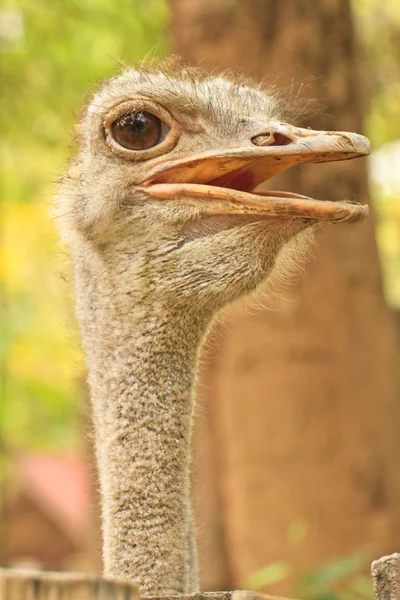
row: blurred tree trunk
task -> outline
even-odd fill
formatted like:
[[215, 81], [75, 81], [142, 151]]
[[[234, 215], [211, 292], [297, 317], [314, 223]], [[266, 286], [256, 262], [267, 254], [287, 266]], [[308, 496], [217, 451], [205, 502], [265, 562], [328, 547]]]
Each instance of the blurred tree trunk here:
[[[393, 316], [385, 305], [374, 237], [374, 216], [357, 226], [331, 226], [317, 234], [315, 257], [298, 281], [273, 302], [274, 311], [233, 309], [214, 335], [216, 342], [207, 349], [199, 393], [197, 487], [204, 587], [241, 586], [249, 574], [275, 560], [287, 560], [298, 569], [365, 548], [374, 557], [400, 549], [400, 480], [397, 467], [400, 459], [399, 406], [397, 392], [398, 349]], [[349, 0], [171, 0], [173, 49], [189, 63], [236, 68], [259, 79], [266, 77], [281, 86], [290, 86], [293, 80], [307, 83], [305, 94], [317, 99], [327, 108], [307, 119], [306, 124], [318, 129], [363, 131], [364, 97]], [[299, 167], [284, 174], [274, 188], [284, 187], [319, 198], [368, 198], [366, 159], [352, 162]]]

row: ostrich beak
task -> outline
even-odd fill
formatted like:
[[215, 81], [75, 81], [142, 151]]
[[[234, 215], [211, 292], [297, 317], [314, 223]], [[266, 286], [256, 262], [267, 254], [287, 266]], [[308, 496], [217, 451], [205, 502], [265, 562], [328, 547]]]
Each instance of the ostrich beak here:
[[143, 184], [143, 188], [150, 197], [161, 199], [195, 198], [207, 201], [219, 201], [216, 212], [221, 215], [221, 201], [225, 201], [226, 212], [233, 212], [232, 204], [236, 212], [247, 213], [257, 213], [273, 217], [300, 218], [338, 222], [355, 222], [368, 216], [368, 206], [347, 200], [337, 201], [325, 201], [287, 192], [262, 192], [254, 191], [259, 185], [286, 169], [298, 164], [308, 162], [326, 162], [352, 159], [370, 154], [370, 144], [367, 138], [356, 133], [317, 131], [296, 127], [281, 123], [266, 127], [267, 133], [261, 133], [251, 138], [252, 145], [217, 150], [191, 156], [180, 160], [164, 162], [153, 170]]

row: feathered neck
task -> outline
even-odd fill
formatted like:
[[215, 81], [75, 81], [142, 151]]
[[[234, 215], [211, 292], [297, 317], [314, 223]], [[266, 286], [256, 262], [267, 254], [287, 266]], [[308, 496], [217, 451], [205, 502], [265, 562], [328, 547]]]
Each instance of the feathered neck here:
[[116, 254], [86, 248], [75, 256], [75, 274], [78, 315], [89, 374], [102, 502], [105, 574], [138, 582], [143, 596], [191, 593], [198, 589], [194, 528], [191, 514], [189, 472], [196, 367], [200, 348], [208, 323], [207, 319], [184, 311], [170, 309], [161, 303], [152, 303], [148, 296], [138, 263], [121, 268]]

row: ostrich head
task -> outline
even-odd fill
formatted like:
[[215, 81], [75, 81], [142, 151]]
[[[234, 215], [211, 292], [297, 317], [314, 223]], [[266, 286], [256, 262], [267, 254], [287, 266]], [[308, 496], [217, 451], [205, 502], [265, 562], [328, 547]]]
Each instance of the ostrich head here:
[[346, 201], [326, 202], [290, 193], [256, 191], [258, 185], [296, 163], [341, 160], [368, 154], [368, 140], [356, 134], [312, 131], [287, 124], [276, 96], [241, 82], [168, 67], [127, 71], [104, 84], [92, 100], [79, 125], [80, 150], [63, 181], [57, 205], [63, 232], [74, 254], [78, 314], [87, 361], [94, 416], [102, 502], [105, 573], [138, 581], [145, 595], [175, 594], [197, 590], [196, 555], [190, 505], [189, 462], [195, 372], [200, 345], [215, 310], [253, 290], [273, 271], [281, 250], [319, 221], [355, 221], [367, 215], [367, 207]]
[[145, 266], [146, 288], [153, 300], [171, 301], [179, 306], [187, 302], [196, 308], [218, 308], [257, 287], [272, 270], [280, 250], [290, 239], [318, 221], [355, 221], [367, 215], [367, 206], [346, 201], [330, 202], [284, 192], [256, 192], [257, 186], [288, 167], [304, 162], [321, 162], [347, 159], [368, 154], [369, 144], [365, 137], [352, 133], [315, 131], [295, 127], [285, 122], [281, 104], [275, 95], [237, 81], [202, 75], [193, 69], [171, 70], [161, 68], [153, 70], [129, 70], [107, 82], [95, 96], [79, 126], [81, 150], [64, 186], [69, 218], [67, 229], [93, 244], [118, 249], [120, 258], [127, 263]]

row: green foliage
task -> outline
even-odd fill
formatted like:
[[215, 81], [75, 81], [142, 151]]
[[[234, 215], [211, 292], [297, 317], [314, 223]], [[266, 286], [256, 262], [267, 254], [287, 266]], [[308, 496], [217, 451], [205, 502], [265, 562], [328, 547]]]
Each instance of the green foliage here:
[[374, 598], [373, 593], [372, 582], [368, 576], [362, 574], [368, 565], [368, 561], [364, 554], [357, 554], [327, 562], [308, 572], [300, 575], [295, 590], [295, 594], [303, 600], [360, 600], [363, 598]]
[[395, 139], [400, 139], [400, 3], [396, 0], [353, 0], [353, 5], [359, 37], [364, 50], [366, 62], [364, 69], [366, 81], [366, 90], [370, 97], [370, 104], [367, 119], [367, 132], [375, 148]]
[[[355, 19], [364, 58], [364, 85], [369, 101], [367, 107], [366, 132], [375, 150], [391, 141], [400, 140], [400, 3], [396, 0], [353, 0]], [[400, 308], [400, 199], [398, 191], [389, 194], [377, 186], [373, 190], [373, 198], [378, 217], [377, 230], [377, 241], [380, 252], [386, 296], [390, 304], [398, 309]]]
[[[366, 88], [371, 98], [367, 118], [367, 134], [371, 138], [374, 149], [384, 145], [391, 141], [400, 139], [400, 3], [396, 0], [355, 0], [353, 4], [360, 37], [363, 43], [366, 61], [365, 72], [368, 78]], [[374, 190], [374, 202], [378, 215], [377, 239], [382, 259], [382, 267], [387, 298], [393, 306], [400, 308], [400, 199], [398, 194], [389, 194], [376, 186]]]
[[37, 201], [49, 179], [59, 173], [64, 159], [76, 113], [81, 105], [82, 97], [95, 82], [117, 70], [121, 61], [131, 64], [141, 60], [147, 52], [165, 50], [163, 28], [167, 17], [165, 2], [160, 0], [95, 0], [20, 0], [17, 2], [2, 2], [2, 19], [12, 32], [12, 23], [20, 20], [20, 35], [1, 40], [0, 79], [7, 84], [2, 89], [0, 109], [2, 128], [2, 163], [3, 194], [14, 201]]
[[0, 167], [2, 203], [1, 215], [2, 243], [0, 262], [0, 285], [4, 293], [0, 342], [1, 359], [4, 369], [0, 415], [0, 435], [8, 447], [39, 448], [70, 448], [77, 445], [79, 429], [75, 423], [81, 388], [78, 378], [83, 369], [73, 325], [71, 293], [60, 274], [69, 268], [57, 244], [57, 235], [49, 214], [49, 208], [54, 190], [54, 182], [63, 170], [75, 117], [84, 96], [101, 79], [119, 70], [120, 60], [130, 65], [138, 62], [148, 53], [165, 52], [166, 1], [162, 0], [3, 0], [0, 4], [0, 77], [1, 81], [0, 114], [2, 132], [0, 144]]
[[329, 561], [305, 572], [295, 573], [289, 564], [285, 562], [272, 563], [253, 573], [246, 579], [245, 586], [255, 590], [261, 590], [268, 593], [270, 586], [290, 580], [294, 582], [291, 589], [287, 593], [292, 597], [304, 600], [368, 600], [374, 598], [373, 588], [371, 579], [365, 573], [369, 561], [365, 555], [361, 553]]
[[290, 571], [290, 567], [288, 563], [283, 561], [272, 563], [252, 573], [247, 579], [244, 587], [253, 590], [259, 590], [283, 581], [288, 578]]

